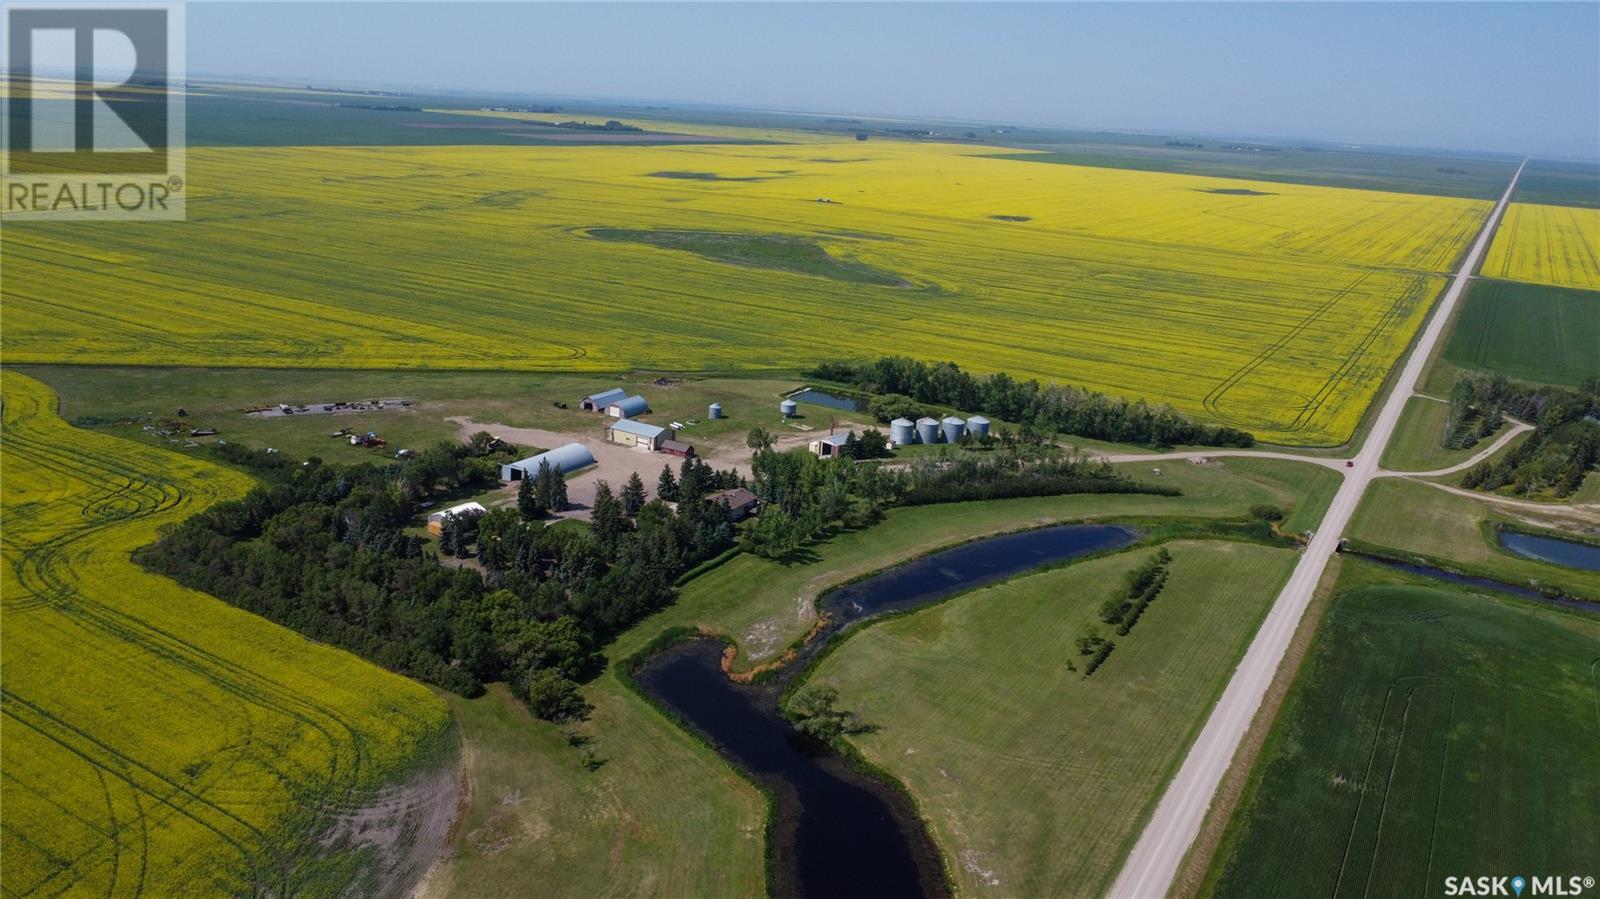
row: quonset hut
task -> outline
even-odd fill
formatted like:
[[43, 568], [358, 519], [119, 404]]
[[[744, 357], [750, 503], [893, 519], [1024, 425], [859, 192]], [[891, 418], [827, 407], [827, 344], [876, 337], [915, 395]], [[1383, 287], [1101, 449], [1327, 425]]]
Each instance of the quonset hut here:
[[565, 475], [589, 466], [595, 464], [596, 460], [586, 447], [578, 443], [570, 443], [557, 448], [519, 461], [501, 465], [501, 481], [512, 481], [537, 476], [541, 462], [547, 463], [560, 474]]
[[612, 418], [626, 419], [644, 414], [649, 411], [648, 402], [642, 395], [634, 395], [614, 400], [605, 407], [606, 414]]
[[895, 446], [902, 446], [916, 443], [915, 424], [910, 420], [902, 417], [894, 419], [890, 424], [890, 441]]
[[626, 397], [626, 393], [620, 386], [584, 397], [579, 402], [580, 409], [585, 411], [604, 412], [609, 404]]

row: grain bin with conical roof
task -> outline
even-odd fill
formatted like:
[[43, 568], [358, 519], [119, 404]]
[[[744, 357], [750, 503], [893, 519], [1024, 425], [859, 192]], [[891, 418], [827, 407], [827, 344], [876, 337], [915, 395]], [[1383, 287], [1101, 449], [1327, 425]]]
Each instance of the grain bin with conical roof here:
[[989, 435], [990, 425], [990, 420], [983, 416], [979, 415], [973, 415], [966, 418], [966, 428], [967, 432], [977, 439], [982, 439]]
[[922, 417], [916, 421], [915, 426], [918, 438], [921, 443], [932, 445], [938, 443], [940, 422], [936, 419], [931, 417]]
[[890, 441], [895, 447], [913, 444], [916, 442], [915, 424], [910, 420], [902, 417], [894, 419], [890, 424]]
[[965, 430], [965, 420], [953, 415], [942, 419], [941, 427], [945, 441], [950, 444], [955, 444], [959, 442]]

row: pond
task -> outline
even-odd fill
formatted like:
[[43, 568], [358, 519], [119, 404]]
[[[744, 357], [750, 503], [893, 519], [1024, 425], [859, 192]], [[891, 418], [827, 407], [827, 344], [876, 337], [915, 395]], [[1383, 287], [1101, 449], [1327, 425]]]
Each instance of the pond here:
[[633, 676], [647, 693], [708, 739], [719, 753], [769, 790], [775, 803], [768, 849], [769, 880], [777, 896], [948, 896], [937, 848], [904, 794], [825, 746], [802, 737], [778, 709], [782, 690], [830, 640], [870, 618], [923, 605], [1038, 567], [1132, 544], [1138, 534], [1124, 527], [1105, 525], [1065, 525], [983, 539], [917, 559], [825, 594], [820, 603], [830, 621], [773, 682], [739, 685], [720, 670], [724, 643], [710, 638], [691, 639], [652, 656]]
[[822, 406], [842, 411], [853, 412], [858, 410], [858, 403], [850, 398], [831, 394], [810, 388], [806, 388], [787, 397], [798, 402]]
[[1499, 533], [1499, 540], [1502, 546], [1519, 556], [1562, 566], [1591, 571], [1600, 571], [1600, 546], [1556, 538], [1522, 533], [1503, 529]]

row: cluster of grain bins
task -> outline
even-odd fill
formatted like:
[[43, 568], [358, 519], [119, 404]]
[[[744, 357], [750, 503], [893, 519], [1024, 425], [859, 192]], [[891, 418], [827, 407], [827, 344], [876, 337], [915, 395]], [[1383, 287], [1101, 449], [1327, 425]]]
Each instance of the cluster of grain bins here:
[[979, 414], [963, 418], [952, 415], [941, 420], [930, 417], [923, 417], [914, 422], [905, 418], [898, 418], [890, 423], [890, 443], [895, 446], [922, 444], [931, 445], [943, 442], [949, 444], [958, 443], [966, 433], [980, 440], [989, 434], [990, 421]]

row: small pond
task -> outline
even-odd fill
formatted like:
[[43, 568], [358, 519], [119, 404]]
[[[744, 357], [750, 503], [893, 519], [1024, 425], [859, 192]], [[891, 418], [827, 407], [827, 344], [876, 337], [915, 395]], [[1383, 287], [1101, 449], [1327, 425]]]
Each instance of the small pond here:
[[818, 405], [842, 411], [852, 412], [858, 410], [858, 405], [856, 401], [850, 398], [831, 394], [811, 388], [806, 388], [787, 397], [797, 402]]
[[1522, 533], [1508, 530], [1500, 530], [1499, 539], [1502, 546], [1511, 552], [1526, 558], [1567, 567], [1591, 571], [1600, 571], [1600, 546], [1556, 538]]
[[1063, 525], [982, 539], [917, 559], [825, 594], [820, 605], [829, 615], [828, 624], [772, 682], [740, 685], [720, 670], [724, 643], [704, 637], [678, 644], [649, 658], [633, 676], [644, 691], [713, 743], [719, 753], [770, 791], [774, 807], [768, 850], [769, 881], [776, 896], [851, 897], [948, 896], [938, 850], [905, 795], [826, 747], [802, 737], [778, 709], [782, 690], [833, 637], [872, 617], [923, 605], [1045, 565], [1129, 545], [1137, 539], [1136, 532], [1116, 525]]

